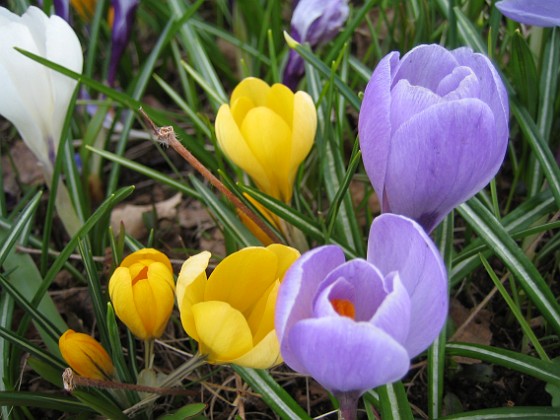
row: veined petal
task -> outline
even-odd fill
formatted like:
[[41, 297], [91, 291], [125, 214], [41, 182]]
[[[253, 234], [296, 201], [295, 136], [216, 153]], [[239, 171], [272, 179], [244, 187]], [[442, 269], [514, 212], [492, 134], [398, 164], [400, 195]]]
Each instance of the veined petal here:
[[159, 251], [153, 248], [144, 248], [136, 251], [124, 258], [120, 265], [122, 267], [127, 267], [135, 263], [140, 263], [146, 266], [153, 262], [159, 262], [164, 264], [168, 268], [171, 273], [173, 273], [173, 269], [171, 263], [166, 255]]
[[278, 259], [274, 253], [265, 248], [259, 247], [248, 247], [229, 255], [212, 272], [207, 283], [204, 300], [208, 301], [213, 300], [227, 302], [235, 309], [244, 312], [255, 304], [269, 287], [275, 282], [278, 263]]
[[396, 131], [392, 138], [384, 195], [384, 210], [410, 217], [419, 222], [427, 231], [431, 231], [453, 208], [465, 201], [485, 186], [495, 175], [502, 163], [505, 150], [496, 137], [495, 121], [491, 109], [479, 99], [464, 99], [435, 105], [413, 116]]
[[511, 19], [524, 24], [545, 27], [560, 26], [560, 0], [504, 0], [496, 2], [495, 6], [499, 9], [501, 13]]
[[362, 152], [364, 165], [368, 176], [377, 194], [382, 210], [384, 207], [384, 189], [388, 157], [391, 146], [391, 134], [392, 130], [390, 116], [392, 78], [399, 66], [399, 55], [396, 51], [384, 57], [377, 66], [366, 88], [360, 110], [358, 126], [360, 145]]
[[199, 339], [200, 349], [201, 354], [208, 354], [208, 361], [211, 363], [227, 363], [243, 355], [252, 349], [253, 345], [252, 336], [247, 322], [242, 314], [225, 302], [213, 301], [209, 301], [196, 304], [192, 308], [193, 314]]
[[[130, 309], [121, 309], [121, 313], [119, 317], [128, 327], [134, 335], [140, 339], [145, 340], [150, 338], [154, 338], [153, 333], [156, 329], [157, 325], [156, 324], [157, 320], [154, 315], [153, 309], [156, 301], [156, 297], [147, 279], [136, 282], [132, 288], [133, 300], [129, 303]], [[131, 319], [132, 316], [138, 316], [142, 325], [141, 329], [136, 330], [131, 327], [131, 324], [134, 325]]]
[[110, 357], [106, 351], [97, 340], [86, 334], [78, 333], [70, 329], [59, 337], [59, 349], [64, 359], [72, 369], [81, 376], [95, 379], [106, 380], [111, 380], [114, 373], [114, 367]]
[[409, 334], [404, 346], [408, 350], [410, 357], [414, 357], [427, 348], [439, 333], [447, 317], [448, 305], [448, 281], [445, 266], [437, 249], [422, 227], [412, 220], [402, 216], [386, 213], [375, 218], [372, 224], [368, 241], [368, 260], [376, 266], [386, 277], [389, 273], [398, 272], [402, 283], [410, 296], [411, 309], [410, 316], [411, 321]]
[[239, 97], [249, 97], [256, 106], [265, 106], [267, 102], [267, 98], [269, 93], [270, 87], [266, 82], [258, 78], [253, 77], [249, 77], [242, 80], [236, 87], [232, 93], [230, 103], [234, 103]]
[[287, 338], [293, 353], [303, 370], [296, 369], [290, 362], [286, 361], [289, 366], [301, 372], [310, 374], [324, 387], [334, 393], [352, 391], [362, 393], [369, 389], [398, 380], [406, 374], [410, 364], [408, 352], [389, 335], [368, 323], [355, 322], [345, 317], [328, 317], [324, 318], [309, 319], [298, 322], [291, 329]]
[[235, 364], [239, 366], [248, 367], [256, 369], [267, 369], [282, 363], [282, 359], [280, 354], [279, 343], [274, 330], [272, 330], [248, 352], [237, 359], [233, 359], [230, 363]]

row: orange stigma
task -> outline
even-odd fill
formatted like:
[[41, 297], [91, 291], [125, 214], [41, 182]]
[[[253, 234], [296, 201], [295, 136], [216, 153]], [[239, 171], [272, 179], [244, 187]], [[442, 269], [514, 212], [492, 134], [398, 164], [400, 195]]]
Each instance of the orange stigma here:
[[346, 299], [331, 299], [331, 303], [336, 312], [342, 316], [348, 317], [355, 320], [355, 309], [354, 304], [350, 301]]

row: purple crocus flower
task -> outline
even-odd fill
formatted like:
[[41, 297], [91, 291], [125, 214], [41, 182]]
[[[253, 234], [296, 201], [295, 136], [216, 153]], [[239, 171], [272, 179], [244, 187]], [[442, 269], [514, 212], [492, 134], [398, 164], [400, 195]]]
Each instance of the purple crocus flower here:
[[429, 232], [455, 207], [470, 198], [480, 190], [495, 176], [504, 158], [508, 141], [508, 100], [506, 90], [500, 77], [488, 58], [467, 48], [461, 48], [451, 51], [437, 45], [419, 45], [399, 60], [399, 52], [393, 52], [384, 57], [375, 70], [366, 88], [359, 116], [359, 136], [365, 169], [378, 195], [382, 211], [405, 215], [416, 220]]
[[[348, 17], [349, 9], [347, 0], [301, 0], [294, 3], [294, 10], [291, 22], [291, 36], [297, 41], [301, 43], [309, 43], [312, 49], [331, 40], [338, 32]], [[295, 50], [291, 50], [288, 59], [283, 76], [283, 83], [293, 90], [295, 90], [299, 81], [302, 77], [304, 73], [304, 61]]]
[[513, 20], [527, 25], [531, 25], [543, 27], [547, 27], [560, 26], [560, 0], [502, 0], [495, 4], [502, 14]]
[[367, 390], [402, 378], [409, 369], [410, 359], [425, 350], [438, 335], [445, 321], [448, 309], [447, 276], [440, 254], [421, 226], [412, 220], [400, 215], [384, 214], [375, 219], [370, 230], [367, 260], [356, 259], [346, 262], [342, 249], [333, 245], [320, 247], [303, 254], [288, 270], [280, 287], [276, 305], [275, 325], [284, 361], [295, 371], [313, 376], [318, 382], [336, 396], [348, 415], [352, 412], [359, 396]]
[[130, 38], [136, 10], [140, 0], [112, 0], [111, 4], [114, 10], [114, 17], [112, 31], [112, 47], [108, 75], [108, 82], [110, 86], [114, 86], [118, 65]]

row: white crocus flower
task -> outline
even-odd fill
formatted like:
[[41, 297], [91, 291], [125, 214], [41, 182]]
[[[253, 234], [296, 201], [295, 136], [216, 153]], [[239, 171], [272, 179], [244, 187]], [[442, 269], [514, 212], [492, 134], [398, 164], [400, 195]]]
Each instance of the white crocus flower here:
[[[83, 55], [80, 43], [75, 33], [66, 21], [57, 16], [48, 16], [39, 8], [31, 6], [21, 17], [0, 6], [0, 114], [13, 123], [26, 144], [42, 164], [46, 182], [50, 185], [56, 153], [65, 117], [68, 110], [70, 100], [77, 83], [76, 81], [36, 62], [17, 51], [14, 46], [43, 57], [80, 74], [83, 67]], [[70, 216], [74, 221], [65, 220], [65, 224], [69, 233], [75, 232], [77, 219], [64, 185], [59, 184], [57, 199], [57, 208], [62, 219]], [[69, 224], [75, 226], [69, 229]]]
[[27, 145], [45, 167], [46, 173], [52, 172], [54, 158], [68, 106], [77, 82], [72, 79], [42, 65], [16, 51], [14, 47], [26, 50], [77, 72], [81, 73], [83, 65], [83, 56], [80, 43], [76, 35], [67, 22], [57, 16], [48, 17], [41, 9], [31, 6], [21, 17], [4, 8], [0, 8], [0, 101], [0, 114], [13, 123]]

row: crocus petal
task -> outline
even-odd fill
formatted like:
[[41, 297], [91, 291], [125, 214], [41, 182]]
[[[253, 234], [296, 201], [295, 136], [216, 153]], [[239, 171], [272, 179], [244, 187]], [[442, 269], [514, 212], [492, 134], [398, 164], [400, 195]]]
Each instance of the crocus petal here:
[[254, 77], [250, 77], [242, 80], [235, 88], [232, 93], [230, 102], [233, 103], [237, 100], [242, 97], [250, 98], [254, 105], [255, 106], [266, 106], [268, 98], [270, 87], [267, 83], [260, 79]]
[[112, 0], [111, 2], [114, 11], [114, 15], [111, 38], [112, 42], [111, 55], [108, 76], [108, 81], [111, 86], [113, 86], [115, 81], [118, 65], [130, 38], [136, 10], [139, 4], [139, 0]]
[[278, 263], [276, 275], [276, 278], [283, 279], [286, 272], [289, 268], [300, 255], [299, 251], [294, 248], [286, 246], [279, 244], [272, 244], [266, 247], [267, 249], [275, 254], [277, 258]]
[[323, 246], [310, 251], [302, 255], [290, 268], [286, 273], [279, 292], [275, 313], [275, 327], [281, 346], [282, 357], [295, 370], [301, 372], [303, 368], [292, 354], [289, 341], [284, 339], [284, 335], [297, 321], [313, 316], [313, 301], [315, 292], [319, 285], [334, 268], [345, 262], [344, 254], [338, 246]]
[[118, 267], [113, 274], [109, 283], [109, 292], [114, 309], [117, 316], [131, 331], [135, 336], [143, 338], [147, 336], [147, 332], [138, 313], [136, 305], [132, 303], [136, 300], [135, 299], [132, 288], [132, 279], [128, 269], [124, 267]]
[[397, 271], [401, 280], [409, 295], [411, 304], [410, 331], [404, 346], [412, 358], [426, 349], [437, 336], [443, 325], [447, 316], [448, 306], [447, 290], [448, 284], [445, 266], [437, 249], [422, 227], [413, 221], [405, 217], [392, 214], [384, 214], [374, 219], [371, 227], [368, 244], [368, 260], [376, 266], [383, 274]]
[[501, 0], [494, 5], [499, 9], [502, 14], [513, 20], [524, 24], [545, 27], [560, 26], [560, 0]]
[[470, 198], [487, 184], [495, 175], [503, 158], [503, 147], [496, 137], [494, 119], [491, 109], [479, 99], [463, 99], [433, 106], [411, 118], [396, 131], [392, 138], [391, 153], [388, 160], [389, 171], [385, 180], [384, 207], [387, 211], [408, 216], [419, 222], [427, 231], [431, 231], [454, 207]]
[[257, 369], [267, 369], [282, 363], [282, 359], [279, 350], [279, 343], [274, 330], [271, 330], [266, 336], [255, 345], [255, 347], [242, 356], [231, 360], [230, 363], [240, 366], [249, 367]]
[[169, 260], [166, 255], [159, 251], [153, 248], [144, 248], [134, 252], [123, 259], [123, 260], [119, 266], [126, 267], [130, 266], [136, 263], [140, 263], [145, 266], [150, 264], [152, 262], [158, 262], [164, 264], [172, 274], [173, 269]]
[[233, 308], [227, 302], [211, 301], [197, 303], [192, 308], [193, 315], [199, 338], [200, 347], [199, 351], [203, 354], [208, 354], [208, 360], [212, 363], [228, 363], [233, 359], [240, 357], [252, 349], [253, 345], [252, 336], [248, 324], [241, 312]]
[[347, 0], [301, 0], [295, 8], [291, 23], [292, 27], [299, 35], [302, 42], [308, 42], [312, 47], [329, 41], [335, 36], [347, 19], [349, 11]]
[[97, 340], [86, 334], [78, 333], [70, 329], [59, 337], [59, 348], [64, 359], [73, 370], [82, 376], [94, 379], [107, 380], [111, 380], [115, 370], [110, 357], [106, 351]]
[[290, 159], [294, 168], [294, 175], [298, 165], [305, 159], [312, 147], [317, 125], [317, 116], [312, 98], [305, 92], [300, 91], [295, 93], [294, 97], [293, 116], [292, 141], [292, 147]]
[[226, 257], [214, 270], [208, 279], [205, 295], [205, 301], [213, 300], [227, 302], [236, 309], [243, 312], [253, 305], [262, 297], [264, 293], [275, 281], [278, 263], [276, 255], [265, 248], [259, 247], [248, 247]]
[[[187, 259], [183, 264], [177, 279], [176, 292], [177, 302], [179, 306], [181, 305], [186, 288], [192, 285], [200, 278], [203, 278], [204, 282], [206, 281], [206, 271], [211, 255], [212, 254], [206, 250]], [[199, 300], [202, 300], [204, 293], [204, 286], [199, 294], [200, 298]]]
[[408, 352], [396, 341], [383, 331], [367, 323], [355, 322], [345, 317], [324, 317], [326, 318], [309, 319], [298, 322], [290, 329], [288, 337], [298, 369], [286, 360], [287, 364], [294, 369], [311, 375], [324, 387], [334, 393], [355, 391], [362, 393], [369, 389], [398, 380], [406, 374], [410, 364]]
[[273, 190], [267, 174], [260, 161], [256, 159], [248, 145], [245, 141], [228, 105], [222, 105], [218, 111], [215, 122], [216, 136], [220, 147], [227, 157], [234, 162], [246, 172], [247, 172], [252, 179], [259, 183], [259, 188], [265, 191]]
[[399, 53], [393, 52], [384, 57], [377, 66], [366, 88], [359, 116], [358, 127], [360, 143], [360, 148], [364, 157], [364, 166], [376, 192], [382, 209], [384, 208], [383, 197], [388, 158], [391, 145], [391, 125], [390, 116], [392, 79], [399, 63]]

